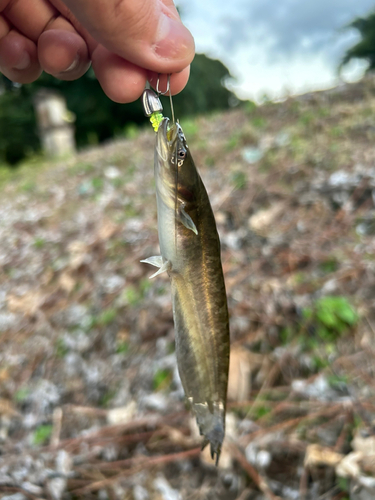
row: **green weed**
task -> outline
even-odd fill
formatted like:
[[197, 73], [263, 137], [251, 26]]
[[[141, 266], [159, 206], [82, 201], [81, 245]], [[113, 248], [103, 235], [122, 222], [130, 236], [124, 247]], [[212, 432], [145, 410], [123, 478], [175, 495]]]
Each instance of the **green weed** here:
[[153, 380], [153, 387], [155, 391], [158, 391], [163, 390], [168, 388], [172, 381], [172, 379], [173, 375], [171, 371], [167, 369], [161, 369], [163, 370], [158, 370], [155, 374]]
[[241, 139], [241, 135], [237, 132], [236, 132], [230, 136], [225, 145], [225, 149], [228, 151], [231, 151], [235, 149], [239, 146]]
[[195, 120], [189, 119], [185, 119], [183, 122], [183, 127], [184, 133], [188, 140], [194, 136], [198, 134], [199, 129], [197, 124]]
[[96, 177], [94, 177], [91, 181], [92, 187], [93, 187], [95, 191], [99, 191], [103, 186], [103, 179]]
[[31, 181], [25, 181], [21, 186], [21, 190], [27, 192], [33, 192], [36, 190], [36, 186], [35, 182]]
[[330, 116], [331, 112], [330, 108], [326, 107], [320, 107], [322, 108], [318, 108], [317, 115], [318, 113], [318, 116], [323, 118], [326, 117]]
[[116, 395], [116, 391], [112, 389], [113, 390], [108, 390], [102, 397], [99, 402], [99, 405], [102, 407], [108, 407], [110, 402], [114, 397]]
[[117, 354], [125, 354], [128, 352], [129, 348], [129, 343], [124, 341], [122, 342], [120, 342], [117, 344], [116, 351]]
[[265, 128], [267, 124], [267, 120], [264, 118], [260, 116], [256, 117], [253, 117], [251, 121], [251, 124], [256, 128], [261, 129]]
[[36, 445], [41, 445], [46, 443], [49, 439], [52, 433], [52, 425], [48, 424], [39, 426], [34, 432], [33, 435], [33, 444]]
[[205, 159], [205, 164], [209, 167], [213, 167], [215, 165], [215, 161], [214, 157], [210, 156], [207, 156]]
[[347, 387], [349, 380], [347, 375], [334, 375], [336, 374], [329, 376], [327, 379], [329, 384], [332, 388], [340, 390], [340, 389], [345, 388]]
[[99, 326], [106, 326], [112, 323], [115, 319], [117, 315], [117, 313], [116, 309], [111, 308], [104, 310], [96, 319], [96, 324]]
[[35, 248], [40, 249], [44, 247], [46, 242], [45, 241], [43, 238], [37, 237], [34, 241], [33, 243]]
[[28, 389], [24, 387], [17, 390], [14, 396], [14, 399], [16, 403], [21, 403], [26, 400], [30, 393], [29, 389]]
[[125, 138], [132, 140], [136, 139], [139, 136], [140, 130], [135, 123], [128, 123], [124, 128], [123, 135], [124, 133]]
[[233, 185], [234, 188], [238, 190], [243, 189], [246, 187], [247, 181], [247, 177], [245, 173], [241, 171], [237, 171], [232, 173], [231, 177], [231, 181]]
[[253, 415], [254, 420], [257, 420], [268, 415], [271, 411], [272, 410], [270, 406], [264, 405], [260, 405], [255, 407], [252, 413]]
[[306, 126], [310, 125], [314, 120], [315, 117], [313, 113], [308, 111], [303, 113], [302, 113], [299, 118], [299, 120], [298, 120], [301, 125]]
[[303, 310], [303, 317], [307, 325], [312, 326], [319, 337], [327, 342], [332, 342], [347, 331], [351, 327], [355, 326], [358, 321], [358, 315], [345, 297], [339, 296], [326, 296], [316, 301], [315, 305], [311, 308], [307, 308]]
[[244, 108], [246, 113], [248, 114], [252, 114], [257, 108], [257, 107], [256, 103], [250, 100], [249, 100], [245, 102]]
[[329, 130], [332, 137], [342, 137], [345, 133], [345, 131], [343, 127], [341, 126], [336, 126], [329, 129]]
[[57, 358], [61, 359], [65, 357], [65, 356], [68, 352], [68, 348], [67, 348], [63, 339], [62, 338], [58, 338], [56, 342], [55, 350], [55, 354]]
[[319, 268], [325, 273], [330, 273], [334, 272], [338, 269], [339, 265], [336, 259], [334, 258], [328, 258], [327, 260], [323, 261], [319, 264]]
[[143, 298], [141, 293], [138, 289], [131, 285], [124, 289], [122, 296], [128, 306], [135, 306], [139, 304]]

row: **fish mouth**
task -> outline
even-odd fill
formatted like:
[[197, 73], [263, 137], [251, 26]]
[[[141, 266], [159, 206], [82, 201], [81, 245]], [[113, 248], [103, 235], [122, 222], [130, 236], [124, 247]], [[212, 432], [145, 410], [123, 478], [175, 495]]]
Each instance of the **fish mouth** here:
[[179, 125], [175, 123], [171, 123], [169, 118], [165, 117], [160, 124], [158, 130], [158, 140], [159, 150], [163, 150], [167, 147], [169, 151], [174, 150], [176, 140], [178, 136], [179, 129]]

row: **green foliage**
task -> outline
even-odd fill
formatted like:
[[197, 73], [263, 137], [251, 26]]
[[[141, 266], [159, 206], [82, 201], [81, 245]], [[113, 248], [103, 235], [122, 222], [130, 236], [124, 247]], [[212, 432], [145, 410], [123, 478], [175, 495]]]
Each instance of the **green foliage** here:
[[323, 261], [319, 264], [319, 268], [325, 273], [330, 273], [334, 272], [338, 269], [339, 265], [336, 259], [334, 258], [327, 258], [329, 259]]
[[335, 340], [358, 322], [358, 315], [345, 297], [339, 296], [325, 296], [315, 302], [314, 308], [307, 308], [303, 310], [303, 317], [306, 323], [311, 325], [319, 337], [327, 342], [331, 342]]
[[124, 127], [124, 136], [129, 139], [135, 139], [138, 137], [139, 133], [139, 129], [135, 123], [131, 122]]
[[118, 354], [125, 354], [128, 352], [129, 348], [129, 343], [125, 341], [124, 341], [117, 343], [116, 352]]
[[231, 178], [232, 183], [235, 189], [239, 190], [245, 188], [247, 183], [247, 177], [245, 173], [241, 171], [237, 171], [232, 173]]
[[29, 389], [28, 389], [25, 387], [17, 390], [14, 396], [14, 400], [18, 403], [21, 403], [27, 399], [30, 393]]
[[227, 151], [231, 151], [237, 149], [239, 146], [243, 138], [241, 133], [239, 131], [235, 131], [228, 139], [225, 145], [225, 147]]
[[185, 134], [187, 138], [191, 139], [192, 138], [198, 134], [198, 126], [195, 120], [188, 118], [183, 121], [183, 126], [184, 134]]
[[361, 37], [361, 40], [348, 50], [344, 56], [340, 65], [339, 70], [353, 59], [364, 59], [369, 63], [368, 71], [375, 69], [375, 11], [366, 17], [358, 17], [347, 26], [347, 28], [356, 29], [359, 33]]
[[334, 374], [328, 377], [328, 382], [331, 387], [339, 390], [343, 388], [347, 387], [349, 380], [347, 375], [338, 375]]
[[102, 397], [99, 402], [99, 405], [102, 407], [108, 407], [111, 401], [114, 397], [116, 395], [116, 391], [112, 389], [113, 390], [108, 390]]
[[46, 425], [42, 425], [37, 428], [34, 432], [33, 437], [33, 441], [34, 445], [41, 445], [46, 443], [50, 437], [52, 433], [52, 425], [48, 424]]
[[314, 363], [315, 369], [317, 371], [319, 371], [326, 368], [326, 367], [330, 365], [330, 362], [327, 356], [325, 356], [323, 357], [318, 355], [314, 355], [312, 358], [312, 362]]
[[37, 237], [38, 238], [35, 238], [33, 245], [34, 243], [35, 248], [39, 249], [43, 248], [46, 242], [45, 241], [43, 238]]
[[252, 125], [256, 128], [262, 129], [266, 127], [267, 123], [267, 120], [261, 116], [255, 116], [251, 121]]
[[[35, 118], [33, 109], [32, 100], [29, 93], [25, 87], [17, 87], [0, 94], [0, 163], [6, 163], [13, 164], [18, 162], [22, 159], [39, 150], [39, 142]], [[0, 90], [1, 88], [1, 79], [0, 81]]]
[[65, 344], [64, 340], [62, 338], [58, 338], [56, 342], [55, 353], [56, 357], [62, 359], [60, 358], [64, 358], [68, 351], [68, 349]]
[[250, 100], [246, 101], [244, 106], [246, 113], [251, 114], [257, 109], [257, 104], [253, 101]]
[[313, 122], [314, 118], [314, 114], [312, 112], [308, 111], [302, 113], [299, 118], [299, 122], [304, 126], [308, 126], [309, 124]]
[[96, 319], [96, 324], [99, 326], [106, 326], [112, 323], [115, 319], [117, 315], [117, 311], [114, 309], [110, 308], [103, 311], [102, 312]]
[[159, 391], [168, 388], [172, 380], [173, 375], [171, 371], [167, 369], [161, 369], [156, 372], [154, 376], [153, 383], [153, 387], [155, 391]]
[[91, 181], [92, 186], [95, 191], [99, 191], [102, 189], [103, 185], [103, 179], [97, 177], [93, 177]]
[[142, 294], [138, 289], [131, 285], [124, 289], [122, 296], [125, 301], [126, 304], [130, 306], [135, 306], [139, 304], [141, 302], [142, 298]]
[[272, 409], [269, 405], [263, 404], [265, 405], [258, 405], [255, 407], [253, 413], [252, 411], [255, 420], [257, 420], [269, 414], [272, 410]]

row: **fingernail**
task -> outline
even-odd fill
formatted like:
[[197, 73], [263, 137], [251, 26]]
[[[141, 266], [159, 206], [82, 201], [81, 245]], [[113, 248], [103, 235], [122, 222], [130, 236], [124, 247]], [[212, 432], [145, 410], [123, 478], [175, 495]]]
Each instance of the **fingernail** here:
[[153, 46], [154, 53], [163, 58], [169, 58], [173, 59], [186, 57], [188, 52], [194, 52], [194, 41], [192, 36], [182, 23], [169, 17], [164, 14], [161, 14], [156, 36], [156, 41]]
[[17, 64], [13, 66], [13, 69], [19, 70], [23, 70], [28, 68], [29, 67], [31, 63], [31, 59], [29, 54], [25, 51], [22, 55]]
[[74, 70], [78, 67], [80, 60], [80, 58], [78, 54], [77, 54], [75, 58], [69, 67], [68, 66], [65, 70], [61, 71], [61, 73], [65, 73], [70, 72]]

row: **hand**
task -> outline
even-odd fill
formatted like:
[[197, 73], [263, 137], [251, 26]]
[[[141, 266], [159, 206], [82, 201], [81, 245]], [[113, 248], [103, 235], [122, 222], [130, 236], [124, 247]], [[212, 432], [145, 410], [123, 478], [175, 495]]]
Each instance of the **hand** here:
[[[189, 65], [194, 56], [194, 42], [190, 33], [182, 24], [172, 0], [0, 0], [0, 71], [13, 82], [28, 83], [35, 81], [43, 70], [62, 80], [75, 80], [86, 72], [91, 61], [96, 75], [105, 93], [114, 101], [123, 103], [135, 101], [141, 94], [148, 78], [155, 86], [158, 73], [172, 73], [170, 84], [172, 95], [180, 92], [187, 83], [189, 75]], [[166, 76], [161, 82], [160, 89], [165, 88]]]

